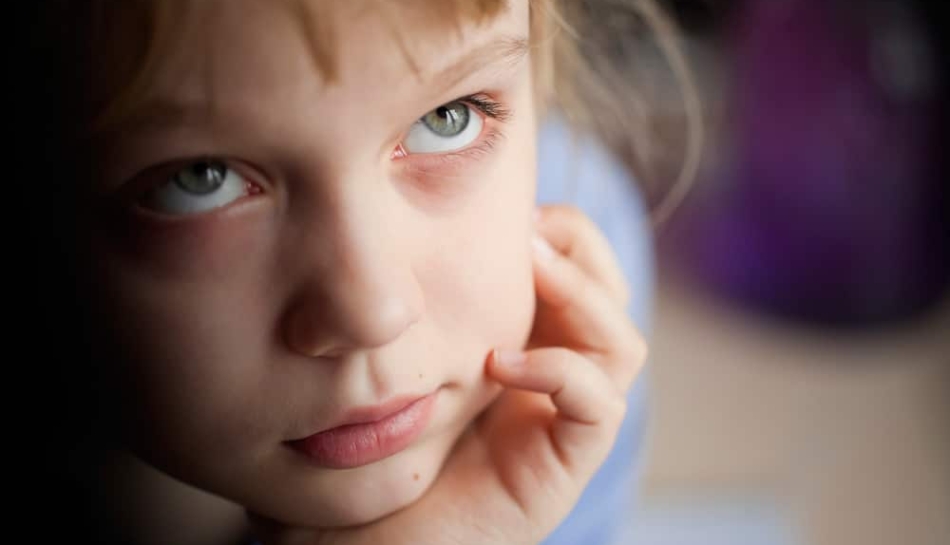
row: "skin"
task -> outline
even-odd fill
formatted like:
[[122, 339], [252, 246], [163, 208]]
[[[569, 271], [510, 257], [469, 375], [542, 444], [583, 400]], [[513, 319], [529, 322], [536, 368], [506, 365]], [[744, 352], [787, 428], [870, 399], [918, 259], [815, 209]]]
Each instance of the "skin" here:
[[[646, 345], [623, 311], [629, 293], [615, 259], [603, 236], [581, 212], [569, 207], [552, 207], [541, 210], [534, 242], [534, 276], [539, 305], [528, 351], [495, 351], [486, 368], [487, 374], [508, 389], [474, 424], [469, 433], [462, 437], [436, 483], [420, 501], [386, 518], [358, 527], [334, 530], [296, 527], [253, 515], [256, 533], [265, 543], [280, 545], [369, 545], [377, 543], [409, 545], [453, 543], [499, 545], [537, 545], [566, 517], [591, 477], [609, 453], [624, 417], [627, 391], [641, 369], [646, 356]], [[548, 336], [558, 339], [556, 345], [549, 345]]]
[[[379, 543], [382, 536], [419, 544], [430, 515], [457, 522], [445, 531], [478, 536], [458, 499], [464, 497], [500, 523], [490, 536], [500, 543], [535, 543], [564, 516], [610, 448], [623, 415], [623, 395], [643, 360], [643, 345], [622, 309], [627, 296], [616, 263], [602, 236], [578, 213], [559, 209], [534, 220], [536, 123], [529, 55], [501, 57], [502, 46], [455, 70], [444, 70], [482, 45], [528, 39], [528, 1], [513, 1], [509, 10], [488, 25], [431, 33], [403, 42], [420, 71], [414, 76], [381, 17], [344, 6], [337, 11], [336, 35], [377, 38], [341, 41], [333, 82], [317, 70], [292, 14], [267, 2], [202, 2], [215, 32], [183, 33], [179, 55], [170, 55], [153, 82], [155, 102], [186, 107], [186, 113], [126, 125], [103, 137], [96, 151], [102, 174], [89, 192], [98, 211], [89, 239], [102, 328], [120, 356], [111, 370], [121, 439], [131, 456], [175, 478], [244, 506], [257, 522], [257, 532], [273, 542]], [[349, 408], [377, 405], [398, 396], [436, 394], [434, 416], [420, 437], [404, 450], [379, 462], [344, 470], [316, 466], [286, 443], [333, 426]], [[416, 120], [439, 106], [473, 93], [485, 93], [512, 113], [505, 122], [487, 118], [479, 140], [454, 153], [405, 153], [401, 147]], [[220, 157], [253, 186], [250, 194], [202, 213], [178, 214], [156, 209], [150, 194], [193, 159]], [[532, 252], [538, 232], [557, 250]], [[491, 131], [499, 133], [491, 146], [480, 145]]]
[[[415, 79], [390, 40], [371, 40], [340, 48], [338, 81], [328, 84], [312, 64], [307, 46], [288, 13], [259, 2], [209, 8], [220, 37], [203, 50], [201, 36], [186, 35], [182, 49], [204, 53], [171, 61], [155, 78], [156, 101], [199, 104], [182, 123], [130, 127], [105, 148], [99, 192], [110, 198], [121, 196], [94, 239], [104, 312], [129, 364], [119, 368], [121, 391], [133, 393], [127, 401], [129, 440], [136, 455], [179, 478], [287, 522], [324, 526], [357, 524], [383, 516], [417, 499], [431, 483], [460, 433], [499, 391], [483, 375], [482, 365], [493, 346], [522, 347], [529, 333], [534, 307], [529, 246], [534, 192], [534, 123], [529, 58], [453, 75], [467, 80], [443, 90], [428, 72]], [[437, 393], [437, 408], [429, 427], [410, 448], [380, 462], [347, 471], [315, 467], [285, 444], [329, 427], [350, 408], [377, 405], [398, 396]], [[406, 132], [419, 117], [442, 104], [474, 92], [488, 92], [513, 112], [506, 123], [485, 121], [505, 134], [491, 151], [474, 155], [391, 158]], [[224, 157], [261, 186], [259, 193], [205, 213], [175, 216], [150, 210], [136, 198], [196, 157]], [[523, 1], [489, 28], [414, 50], [412, 57], [435, 74], [474, 46], [503, 37], [527, 37], [528, 7]], [[384, 20], [340, 12], [341, 35], [383, 35]]]

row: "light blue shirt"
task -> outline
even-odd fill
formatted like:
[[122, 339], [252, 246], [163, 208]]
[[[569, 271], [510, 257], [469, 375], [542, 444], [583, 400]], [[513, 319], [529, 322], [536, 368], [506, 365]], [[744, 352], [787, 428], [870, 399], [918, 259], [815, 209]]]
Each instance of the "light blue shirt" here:
[[[586, 212], [606, 235], [618, 257], [630, 288], [631, 296], [628, 313], [646, 338], [650, 334], [655, 277], [653, 244], [650, 225], [642, 199], [631, 177], [619, 162], [593, 140], [576, 138], [556, 117], [542, 127], [539, 142], [539, 176], [538, 203], [571, 203]], [[626, 418], [612, 453], [589, 485], [570, 515], [542, 545], [605, 545], [615, 543], [622, 531], [632, 525], [635, 495], [640, 469], [641, 454], [646, 425], [648, 378], [648, 366], [639, 376], [630, 391]]]

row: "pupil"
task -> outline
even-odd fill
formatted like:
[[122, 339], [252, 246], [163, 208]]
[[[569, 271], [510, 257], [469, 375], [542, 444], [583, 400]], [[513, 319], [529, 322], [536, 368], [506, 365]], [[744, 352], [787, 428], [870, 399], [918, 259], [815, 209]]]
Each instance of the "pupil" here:
[[450, 137], [455, 136], [464, 131], [468, 124], [469, 116], [465, 105], [457, 102], [441, 106], [433, 110], [423, 118], [426, 125], [435, 133], [444, 137]]
[[177, 184], [188, 192], [199, 194], [204, 194], [212, 192], [219, 188], [223, 180], [225, 167], [219, 164], [205, 161], [195, 163], [178, 177], [176, 179]]

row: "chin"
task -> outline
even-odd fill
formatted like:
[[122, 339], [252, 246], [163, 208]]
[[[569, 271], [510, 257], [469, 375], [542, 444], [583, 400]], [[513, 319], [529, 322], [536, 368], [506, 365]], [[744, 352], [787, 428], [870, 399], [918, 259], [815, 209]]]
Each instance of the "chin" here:
[[474, 419], [495, 400], [502, 390], [498, 385], [483, 383], [471, 390], [463, 388], [463, 395], [456, 397], [460, 393], [450, 386], [443, 394], [442, 421], [437, 417], [432, 432], [405, 450], [382, 460], [356, 468], [339, 470], [317, 469], [301, 463], [301, 459], [295, 454], [278, 465], [284, 468], [278, 480], [288, 484], [277, 497], [273, 496], [275, 479], [268, 481], [263, 487], [270, 500], [259, 512], [293, 526], [317, 528], [339, 528], [363, 525], [384, 518], [410, 506], [424, 496], [436, 481], [455, 444]]
[[364, 525], [384, 518], [410, 506], [423, 497], [427, 490], [434, 482], [438, 472], [434, 472], [433, 476], [423, 481], [421, 477], [415, 486], [407, 486], [400, 490], [393, 490], [389, 497], [356, 497], [346, 505], [340, 505], [341, 511], [338, 518], [323, 527], [350, 527]]
[[345, 470], [340, 473], [332, 510], [334, 520], [328, 522], [324, 512], [321, 527], [341, 527], [362, 525], [388, 516], [411, 505], [420, 499], [435, 482], [458, 440], [473, 420], [502, 393], [500, 386], [484, 384], [467, 401], [456, 419], [434, 435], [398, 454], [370, 465], [352, 470]]
[[[271, 517], [294, 526], [321, 528], [341, 528], [367, 524], [390, 515], [413, 504], [421, 498], [436, 480], [459, 434], [452, 431], [428, 439], [402, 452], [381, 461], [361, 467], [323, 473], [304, 485], [304, 489], [292, 494], [296, 499], [284, 495], [273, 508]], [[307, 478], [300, 479], [298, 474], [297, 483], [302, 485]]]

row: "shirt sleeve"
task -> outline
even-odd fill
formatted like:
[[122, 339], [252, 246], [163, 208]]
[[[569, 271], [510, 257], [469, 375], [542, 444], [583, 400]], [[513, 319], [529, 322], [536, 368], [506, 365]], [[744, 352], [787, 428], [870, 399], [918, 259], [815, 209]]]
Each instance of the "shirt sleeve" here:
[[[641, 196], [634, 181], [620, 163], [595, 141], [574, 135], [561, 120], [555, 117], [543, 126], [539, 136], [538, 161], [538, 204], [563, 203], [575, 205], [588, 214], [605, 234], [617, 255], [631, 290], [631, 300], [627, 310], [633, 321], [648, 339], [651, 326], [655, 271], [654, 251], [649, 219]], [[590, 483], [570, 514], [542, 545], [609, 545], [628, 532], [635, 514], [635, 502], [646, 432], [649, 383], [649, 363], [637, 378], [628, 396], [628, 411], [612, 453]]]

